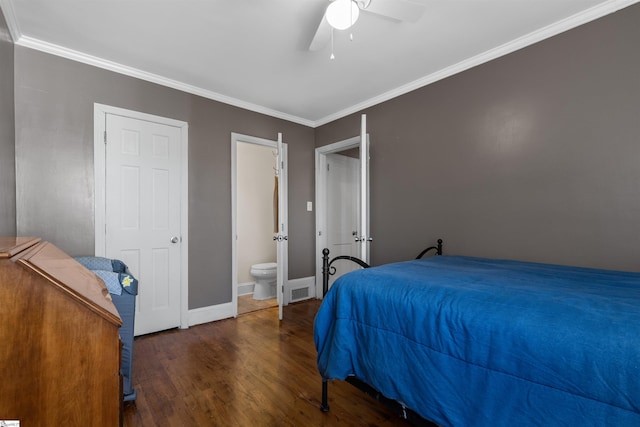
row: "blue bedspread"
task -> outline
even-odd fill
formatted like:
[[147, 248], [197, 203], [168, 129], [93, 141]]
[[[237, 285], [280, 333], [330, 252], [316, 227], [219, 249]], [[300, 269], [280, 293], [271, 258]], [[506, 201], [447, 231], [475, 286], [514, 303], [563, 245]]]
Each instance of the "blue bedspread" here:
[[327, 379], [343, 379], [353, 374], [388, 397], [400, 401], [424, 417], [444, 426], [640, 426], [640, 274], [511, 261], [452, 256], [441, 256], [355, 271], [339, 278], [327, 294], [315, 319], [315, 339], [320, 374]]

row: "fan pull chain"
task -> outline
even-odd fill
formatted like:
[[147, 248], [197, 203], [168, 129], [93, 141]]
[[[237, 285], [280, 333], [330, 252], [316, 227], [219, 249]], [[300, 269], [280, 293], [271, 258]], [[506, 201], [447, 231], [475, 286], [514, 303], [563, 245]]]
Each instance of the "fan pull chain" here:
[[[350, 22], [352, 26], [354, 22], [353, 19], [353, 7], [351, 7], [349, 8], [350, 14]], [[353, 34], [350, 30], [350, 41], [353, 41]], [[356, 5], [358, 4], [354, 1], [356, 4]]]
[[334, 50], [334, 30], [335, 29], [331, 28], [331, 52], [330, 59], [333, 60], [335, 59]]

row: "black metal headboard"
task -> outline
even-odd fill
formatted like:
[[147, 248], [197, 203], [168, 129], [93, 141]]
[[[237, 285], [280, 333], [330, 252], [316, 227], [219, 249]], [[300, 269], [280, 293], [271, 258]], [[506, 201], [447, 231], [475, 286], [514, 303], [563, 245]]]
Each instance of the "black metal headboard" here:
[[[323, 282], [323, 297], [328, 291], [329, 276], [334, 275], [337, 269], [332, 265], [335, 261], [342, 260], [348, 260], [354, 262], [364, 268], [370, 268], [371, 266], [359, 258], [344, 255], [338, 256], [330, 260], [329, 257], [329, 249], [325, 248], [322, 252], [323, 254], [322, 258], [323, 262], [322, 270]], [[425, 249], [415, 258], [419, 259], [429, 252], [435, 250], [435, 255], [442, 255], [442, 248], [443, 240], [438, 238], [436, 246], [432, 246]]]
[[436, 250], [436, 255], [442, 255], [442, 246], [443, 240], [438, 238], [437, 242], [437, 246], [432, 246], [425, 249], [416, 257], [416, 259], [420, 259], [421, 258], [427, 253], [432, 250]]

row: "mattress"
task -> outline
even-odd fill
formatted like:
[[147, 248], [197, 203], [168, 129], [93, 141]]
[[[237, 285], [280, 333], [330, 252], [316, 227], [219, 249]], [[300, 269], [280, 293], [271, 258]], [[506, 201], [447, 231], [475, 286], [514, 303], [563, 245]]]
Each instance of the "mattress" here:
[[320, 374], [326, 379], [344, 379], [351, 374], [374, 387], [387, 397], [401, 402], [425, 418], [444, 426], [609, 425], [640, 425], [640, 274], [513, 261], [451, 256], [440, 256], [355, 271], [338, 278], [326, 296], [315, 319], [314, 333]]

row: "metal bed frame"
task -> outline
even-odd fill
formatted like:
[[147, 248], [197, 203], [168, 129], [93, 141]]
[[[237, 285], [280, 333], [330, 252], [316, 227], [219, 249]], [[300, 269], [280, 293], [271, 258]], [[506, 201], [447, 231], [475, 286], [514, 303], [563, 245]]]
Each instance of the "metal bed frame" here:
[[[363, 381], [354, 376], [349, 376], [345, 380], [378, 401], [382, 402], [401, 418], [404, 419], [417, 426], [432, 427], [438, 427], [434, 423], [423, 418], [414, 411], [401, 403], [386, 397], [380, 392]], [[322, 250], [323, 298], [328, 291], [329, 277], [336, 273], [336, 268], [332, 265], [335, 261], [342, 260], [346, 260], [354, 262], [363, 268], [370, 268], [371, 266], [359, 258], [344, 255], [329, 259], [329, 249], [326, 248]], [[320, 408], [323, 412], [329, 412], [328, 397], [328, 380], [323, 378], [322, 381], [322, 400]], [[431, 251], [435, 251], [435, 255], [442, 255], [442, 239], [437, 239], [437, 245], [429, 247], [423, 250], [415, 259], [419, 259]]]

